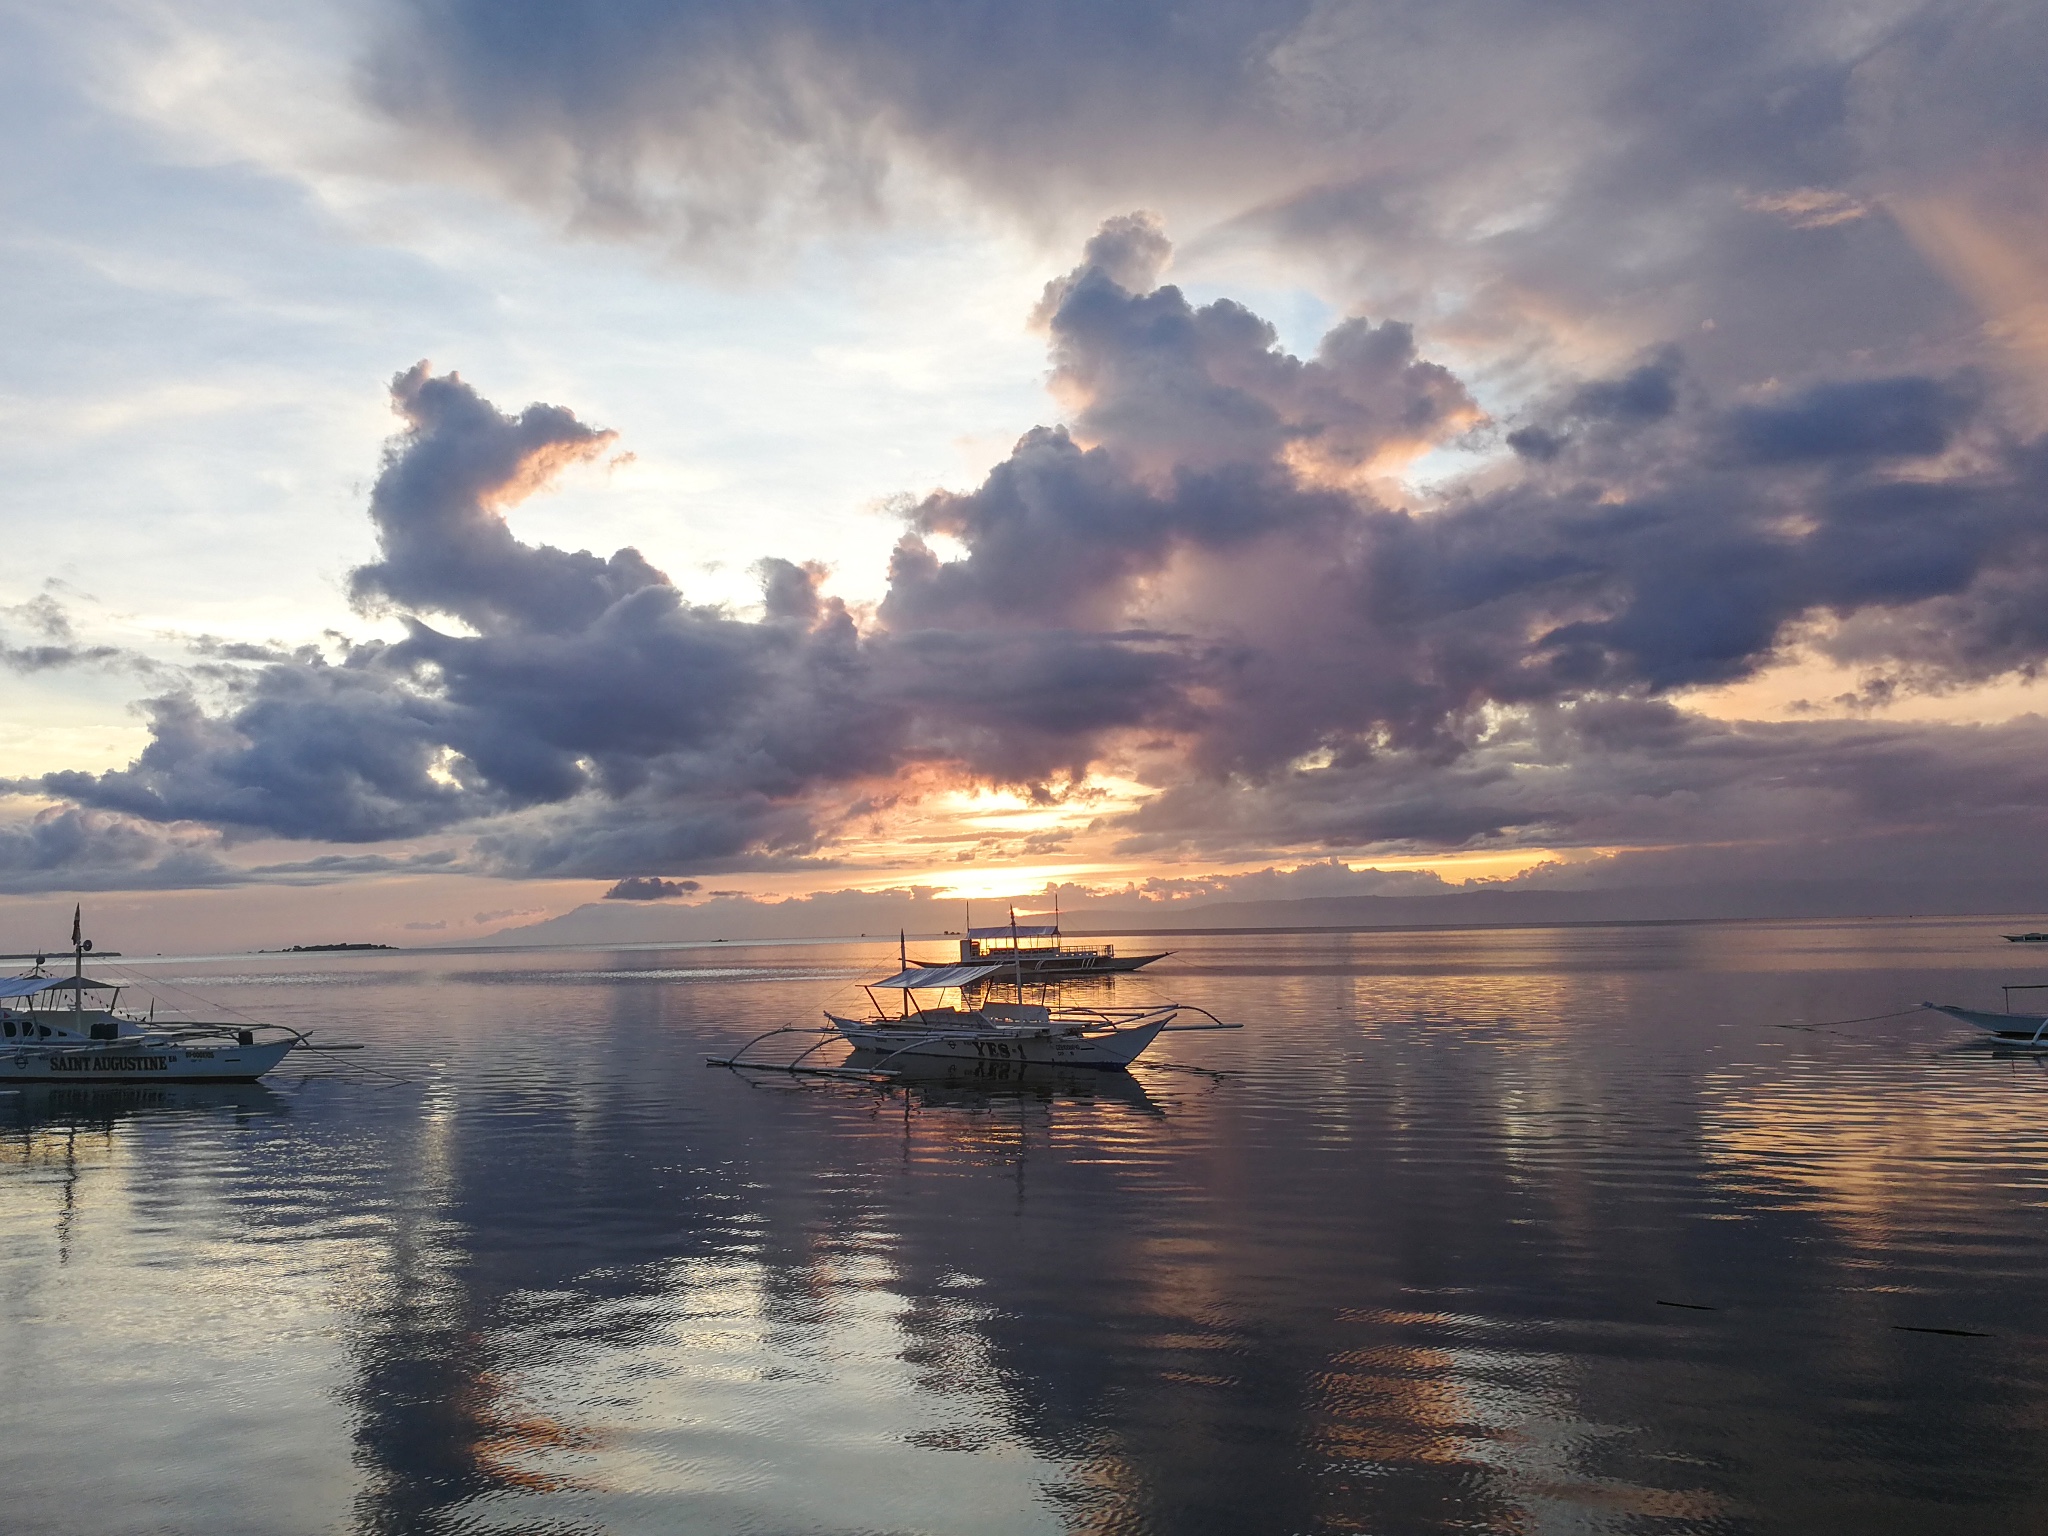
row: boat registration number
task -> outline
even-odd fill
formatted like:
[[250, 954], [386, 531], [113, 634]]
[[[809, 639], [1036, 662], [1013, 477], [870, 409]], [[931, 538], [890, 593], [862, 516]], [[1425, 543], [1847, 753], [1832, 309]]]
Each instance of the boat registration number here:
[[1011, 1059], [1014, 1055], [1021, 1056], [1021, 1045], [1014, 1052], [1011, 1045], [1005, 1042], [992, 1042], [974, 1041], [973, 1044], [978, 1056], [986, 1058]]

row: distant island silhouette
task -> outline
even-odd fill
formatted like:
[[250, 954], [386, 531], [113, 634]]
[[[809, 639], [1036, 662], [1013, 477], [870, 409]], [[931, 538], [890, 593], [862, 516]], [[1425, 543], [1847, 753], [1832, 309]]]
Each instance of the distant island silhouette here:
[[398, 947], [385, 943], [338, 943], [295, 945], [276, 950], [265, 950], [258, 953], [317, 953], [363, 951], [383, 951], [394, 950]]

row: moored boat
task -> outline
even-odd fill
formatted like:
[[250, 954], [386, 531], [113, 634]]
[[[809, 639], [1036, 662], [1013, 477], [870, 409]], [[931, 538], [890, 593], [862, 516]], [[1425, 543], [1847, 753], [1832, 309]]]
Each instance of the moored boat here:
[[2048, 1045], [2048, 1015], [2039, 1015], [1975, 1010], [1949, 1005], [1926, 1002], [1920, 1006], [1976, 1027], [2004, 1040], [2022, 1040]]
[[1064, 942], [1058, 910], [1049, 913], [1019, 914], [1012, 912], [1008, 924], [976, 928], [970, 923], [960, 941], [957, 962], [914, 962], [929, 969], [948, 964], [996, 964], [1035, 981], [1130, 973], [1166, 956], [1169, 952], [1118, 955], [1114, 945], [1070, 946]]
[[[802, 1065], [827, 1040], [821, 1039], [793, 1061], [777, 1062], [747, 1055], [772, 1036], [809, 1032], [786, 1026], [757, 1037], [728, 1057], [711, 1058], [712, 1064], [853, 1076], [888, 1076], [901, 1058], [1120, 1071], [1128, 1068], [1164, 1032], [1237, 1028], [1195, 1006], [1174, 1002], [1128, 1007], [1067, 1006], [1023, 1001], [1020, 982], [1016, 1001], [999, 1001], [988, 995], [991, 982], [1010, 965], [965, 965], [925, 967], [907, 964], [896, 974], [863, 985], [872, 1010], [863, 1017], [824, 1009], [829, 1028], [814, 1033], [842, 1039], [854, 1049], [848, 1063], [834, 1068]], [[1177, 1023], [1182, 1014], [1200, 1015], [1207, 1023]], [[886, 1006], [877, 994], [895, 994], [894, 1006]]]
[[[1175, 1020], [1183, 1005], [1172, 1003], [1130, 1008], [1056, 1007], [1043, 1003], [981, 1001], [970, 1005], [965, 994], [991, 980], [1005, 968], [990, 964], [930, 968], [914, 967], [866, 985], [873, 1011], [863, 1019], [825, 1011], [828, 1020], [857, 1051], [965, 1060], [999, 1060], [1050, 1066], [1125, 1069]], [[894, 1015], [873, 995], [878, 991], [899, 993], [903, 1007]], [[936, 1001], [925, 1003], [918, 994], [937, 994]]]
[[0, 1081], [44, 1083], [251, 1082], [276, 1066], [300, 1041], [297, 1035], [276, 1026], [181, 1021], [163, 1022], [119, 1009], [124, 984], [87, 977], [82, 962], [91, 944], [80, 936], [80, 917], [75, 912], [72, 939], [74, 966], [71, 975], [45, 975], [40, 964], [26, 975], [0, 979]]

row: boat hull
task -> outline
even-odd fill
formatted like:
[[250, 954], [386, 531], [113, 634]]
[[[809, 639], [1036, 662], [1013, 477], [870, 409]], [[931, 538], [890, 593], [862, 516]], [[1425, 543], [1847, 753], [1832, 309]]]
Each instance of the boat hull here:
[[968, 961], [934, 961], [912, 960], [911, 965], [933, 969], [962, 963], [1000, 965], [1004, 977], [1019, 969], [1027, 979], [1072, 978], [1130, 973], [1166, 956], [1167, 952], [1139, 955], [1117, 956], [1048, 954], [1034, 957], [1027, 952], [1020, 962], [1005, 955], [982, 955]]
[[252, 1082], [275, 1067], [297, 1042], [288, 1041], [250, 1045], [228, 1044], [214, 1046], [162, 1045], [109, 1041], [54, 1047], [42, 1044], [8, 1047], [0, 1043], [0, 1081], [22, 1083], [94, 1083], [99, 1084]]
[[2036, 1040], [2048, 1046], [2048, 1016], [1979, 1011], [1948, 1005], [1925, 1003], [1924, 1007], [1972, 1025], [2002, 1039], [2013, 1040]]
[[966, 1063], [1008, 1063], [1041, 1067], [1125, 1070], [1149, 1047], [1169, 1021], [1165, 1018], [1128, 1028], [1083, 1035], [1053, 1031], [965, 1030], [954, 1033], [931, 1033], [897, 1025], [883, 1025], [827, 1014], [827, 1018], [856, 1050], [871, 1058], [912, 1057]]

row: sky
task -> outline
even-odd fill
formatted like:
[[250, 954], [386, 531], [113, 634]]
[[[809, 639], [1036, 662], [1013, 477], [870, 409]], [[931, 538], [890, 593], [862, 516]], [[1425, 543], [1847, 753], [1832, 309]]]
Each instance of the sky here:
[[56, 941], [80, 898], [131, 948], [335, 941], [465, 942], [581, 906], [913, 888], [993, 900], [1061, 887], [1170, 904], [1240, 894], [1679, 886], [1698, 881], [2029, 879], [2048, 852], [2048, 732], [2035, 684], [2048, 641], [2048, 275], [2048, 10], [2025, 4], [1196, 0], [1192, 3], [400, 0], [344, 5], [88, 0], [1, 8], [0, 443], [0, 916], [9, 950]]

